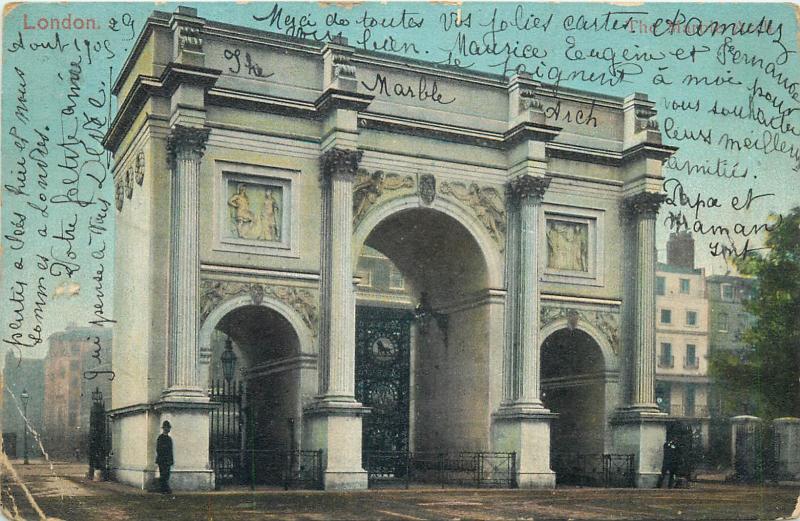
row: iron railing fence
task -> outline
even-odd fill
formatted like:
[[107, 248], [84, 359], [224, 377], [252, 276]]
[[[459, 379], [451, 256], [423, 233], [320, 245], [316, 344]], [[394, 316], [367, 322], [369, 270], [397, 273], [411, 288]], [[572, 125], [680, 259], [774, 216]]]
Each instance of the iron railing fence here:
[[211, 451], [211, 461], [215, 474], [217, 488], [230, 484], [249, 485], [253, 488], [257, 485], [281, 486], [285, 488], [318, 489], [322, 488], [322, 451], [300, 450], [216, 449]]
[[449, 452], [369, 451], [364, 453], [364, 464], [367, 471], [370, 487], [400, 485], [408, 488], [413, 483], [435, 484], [442, 487], [449, 486], [468, 486], [480, 488], [516, 488], [516, 453], [486, 452]]
[[560, 453], [552, 458], [551, 465], [556, 474], [557, 484], [597, 487], [626, 488], [635, 487], [634, 454], [594, 454]]

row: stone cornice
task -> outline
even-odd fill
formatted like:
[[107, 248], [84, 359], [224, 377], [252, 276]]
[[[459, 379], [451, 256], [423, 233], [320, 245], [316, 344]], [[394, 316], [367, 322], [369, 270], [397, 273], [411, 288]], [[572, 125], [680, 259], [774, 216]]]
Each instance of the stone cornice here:
[[649, 143], [645, 142], [636, 145], [627, 149], [622, 152], [621, 161], [623, 164], [640, 159], [655, 159], [663, 162], [678, 151], [678, 147], [656, 143]]
[[364, 111], [375, 97], [371, 95], [363, 94], [335, 89], [327, 89], [315, 102], [315, 109], [320, 114], [325, 114], [336, 109], [341, 109], [357, 111]]
[[542, 141], [550, 141], [557, 137], [563, 127], [542, 124], [538, 124], [530, 122], [523, 122], [503, 134], [503, 139], [504, 145], [507, 146], [518, 142], [527, 140]]
[[550, 177], [533, 176], [525, 174], [517, 176], [509, 181], [506, 188], [507, 194], [511, 200], [516, 201], [527, 198], [534, 198], [542, 201], [545, 192], [549, 186], [551, 181]]
[[169, 63], [159, 78], [141, 75], [137, 78], [116, 114], [103, 141], [103, 147], [115, 153], [132, 124], [148, 100], [153, 96], [166, 97], [170, 96], [180, 84], [187, 83], [209, 89], [213, 86], [222, 72], [218, 70], [176, 63]]
[[335, 177], [341, 177], [352, 181], [355, 177], [364, 151], [356, 150], [350, 150], [334, 147], [324, 152], [320, 158], [321, 164], [321, 172], [323, 179], [329, 179]]
[[666, 194], [658, 192], [641, 192], [624, 199], [623, 204], [625, 209], [629, 215], [648, 217], [655, 217], [661, 205], [666, 200]]

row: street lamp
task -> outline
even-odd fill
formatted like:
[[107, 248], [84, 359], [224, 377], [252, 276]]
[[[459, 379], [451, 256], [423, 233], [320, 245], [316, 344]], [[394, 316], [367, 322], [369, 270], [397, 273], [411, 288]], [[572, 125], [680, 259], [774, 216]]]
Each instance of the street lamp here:
[[23, 437], [24, 449], [24, 463], [25, 465], [29, 464], [28, 447], [27, 437], [28, 429], [28, 422], [27, 407], [29, 400], [30, 396], [25, 388], [23, 390], [20, 397], [23, 407], [24, 433]]
[[221, 360], [224, 379], [229, 383], [233, 379], [237, 357], [233, 350], [231, 338], [229, 336], [225, 342], [225, 350], [221, 356]]

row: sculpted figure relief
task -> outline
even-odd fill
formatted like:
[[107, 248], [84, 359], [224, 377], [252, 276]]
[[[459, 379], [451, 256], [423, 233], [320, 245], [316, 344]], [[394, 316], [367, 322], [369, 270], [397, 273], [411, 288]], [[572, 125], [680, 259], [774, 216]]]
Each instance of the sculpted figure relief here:
[[444, 182], [441, 188], [441, 193], [453, 195], [457, 199], [464, 203], [472, 210], [483, 225], [496, 240], [502, 249], [505, 241], [505, 207], [502, 195], [495, 188], [487, 187], [480, 187], [475, 183], [471, 183], [468, 188], [464, 183]]
[[364, 169], [359, 169], [353, 187], [353, 217], [355, 221], [360, 220], [363, 216], [377, 201], [387, 190], [397, 190], [403, 188], [413, 188], [414, 184], [413, 178], [409, 176], [402, 177], [396, 174], [386, 174], [382, 171], [376, 171], [371, 173]]
[[227, 203], [231, 213], [229, 217], [231, 232], [234, 237], [245, 239], [272, 241], [280, 241], [281, 194], [280, 187], [264, 187], [243, 183], [239, 183], [234, 194], [229, 197]]
[[588, 272], [588, 224], [582, 223], [568, 222], [548, 219], [546, 233], [548, 252], [548, 260], [547, 264], [549, 268], [564, 270]]

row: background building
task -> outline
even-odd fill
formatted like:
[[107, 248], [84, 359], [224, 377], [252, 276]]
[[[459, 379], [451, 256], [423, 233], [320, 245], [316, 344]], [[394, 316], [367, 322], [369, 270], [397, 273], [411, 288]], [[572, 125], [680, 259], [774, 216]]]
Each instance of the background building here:
[[22, 458], [24, 453], [23, 441], [24, 437], [24, 423], [22, 413], [24, 409], [21, 398], [24, 389], [28, 394], [27, 414], [30, 427], [28, 438], [29, 458], [38, 457], [42, 455], [34, 433], [42, 433], [42, 415], [45, 392], [44, 385], [44, 360], [40, 359], [25, 358], [19, 359], [12, 350], [7, 350], [4, 368], [4, 378], [2, 422], [4, 450], [11, 457]]
[[[743, 342], [743, 334], [752, 324], [755, 318], [745, 309], [745, 303], [751, 296], [755, 288], [755, 279], [731, 275], [715, 275], [707, 277], [707, 289], [709, 304], [709, 345], [710, 355], [726, 354], [746, 359], [751, 349]], [[730, 418], [739, 415], [755, 415], [755, 404], [747, 392], [737, 392], [731, 389], [724, 390], [712, 383], [709, 402], [712, 420], [711, 424], [709, 457], [713, 464], [727, 466], [730, 461]]]
[[656, 272], [656, 338], [657, 346], [656, 399], [662, 411], [667, 412], [672, 419], [690, 423], [701, 434], [704, 450], [708, 444], [709, 415], [708, 402], [709, 388], [708, 365], [708, 306], [704, 269], [694, 267], [694, 241], [689, 233], [671, 233], [667, 246], [667, 263], [659, 263]]
[[87, 453], [89, 418], [92, 400], [92, 392], [98, 389], [102, 392], [106, 403], [110, 403], [112, 375], [111, 371], [112, 329], [93, 327], [68, 327], [65, 331], [53, 334], [49, 339], [49, 351], [44, 360], [44, 393], [47, 398], [43, 408], [43, 434], [45, 446], [52, 457], [67, 459], [75, 458], [75, 449], [79, 449], [82, 460]]

